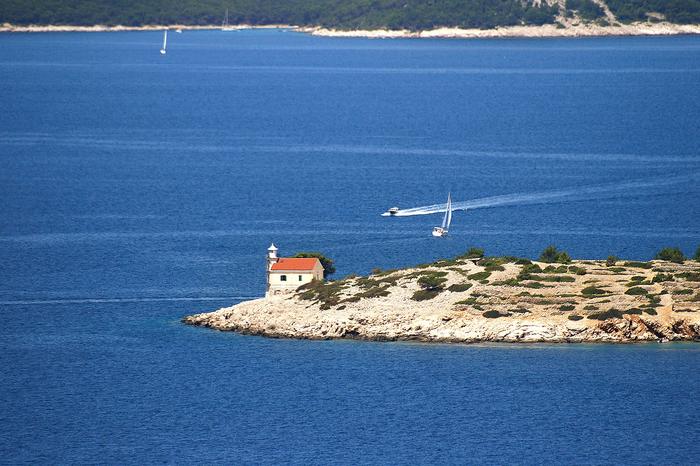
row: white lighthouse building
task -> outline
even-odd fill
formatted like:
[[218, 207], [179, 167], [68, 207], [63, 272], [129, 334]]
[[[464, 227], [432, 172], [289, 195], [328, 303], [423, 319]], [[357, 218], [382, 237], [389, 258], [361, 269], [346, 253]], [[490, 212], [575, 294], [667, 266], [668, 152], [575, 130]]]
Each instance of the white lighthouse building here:
[[268, 249], [267, 258], [267, 276], [266, 297], [295, 291], [300, 286], [315, 280], [323, 280], [323, 275], [324, 269], [318, 258], [281, 258], [277, 256], [278, 248], [272, 243]]

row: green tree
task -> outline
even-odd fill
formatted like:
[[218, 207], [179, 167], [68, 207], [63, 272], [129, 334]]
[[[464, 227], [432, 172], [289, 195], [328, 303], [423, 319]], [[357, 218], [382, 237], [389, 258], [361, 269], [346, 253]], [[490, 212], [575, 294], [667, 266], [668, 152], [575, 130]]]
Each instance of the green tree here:
[[547, 263], [551, 263], [555, 262], [562, 263], [567, 263], [571, 261], [571, 259], [568, 253], [564, 251], [559, 251], [554, 245], [550, 245], [544, 249], [540, 256], [539, 261]]
[[336, 272], [333, 260], [325, 256], [319, 252], [300, 252], [292, 257], [299, 258], [318, 258], [322, 265], [324, 269], [324, 278], [328, 278], [328, 277]]
[[668, 261], [678, 263], [683, 263], [686, 258], [681, 250], [677, 247], [666, 247], [661, 250], [656, 254], [655, 259], [660, 260]]
[[607, 258], [606, 262], [606, 266], [611, 267], [616, 265], [617, 261], [619, 261], [619, 259], [617, 256], [611, 255]]
[[700, 247], [699, 245], [696, 251], [694, 256], [694, 260], [700, 262]]
[[430, 291], [435, 291], [442, 290], [445, 282], [447, 281], [447, 279], [437, 274], [427, 274], [421, 276], [418, 280], [418, 284], [423, 290]]

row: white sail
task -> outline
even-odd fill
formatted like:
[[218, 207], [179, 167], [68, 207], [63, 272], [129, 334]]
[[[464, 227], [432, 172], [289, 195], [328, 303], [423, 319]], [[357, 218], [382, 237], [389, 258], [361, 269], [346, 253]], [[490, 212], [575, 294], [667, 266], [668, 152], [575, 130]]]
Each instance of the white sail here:
[[444, 229], [449, 230], [450, 224], [451, 224], [452, 214], [451, 194], [448, 194], [448, 197], [446, 215], [445, 220], [446, 220], [445, 224], [443, 226]]
[[163, 45], [161, 50], [161, 54], [165, 54], [166, 53], [167, 41], [167, 28], [164, 32]]
[[451, 225], [452, 211], [451, 198], [451, 194], [448, 193], [448, 199], [446, 204], [446, 208], [441, 227], [446, 230], [449, 229], [450, 223]]

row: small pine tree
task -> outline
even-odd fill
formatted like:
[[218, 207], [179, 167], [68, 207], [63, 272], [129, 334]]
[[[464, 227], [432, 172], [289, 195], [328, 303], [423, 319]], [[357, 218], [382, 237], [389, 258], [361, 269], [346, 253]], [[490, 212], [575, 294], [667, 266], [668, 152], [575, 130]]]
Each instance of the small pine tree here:
[[553, 245], [548, 245], [543, 251], [540, 256], [539, 260], [540, 262], [551, 263], [557, 262], [560, 263], [567, 263], [572, 261], [568, 253], [564, 251], [560, 251]]
[[679, 248], [675, 247], [666, 247], [659, 251], [654, 259], [668, 261], [678, 263], [683, 263], [686, 258], [683, 253]]
[[609, 255], [606, 261], [606, 265], [607, 267], [611, 267], [616, 265], [617, 261], [619, 261], [619, 258], [613, 255]]

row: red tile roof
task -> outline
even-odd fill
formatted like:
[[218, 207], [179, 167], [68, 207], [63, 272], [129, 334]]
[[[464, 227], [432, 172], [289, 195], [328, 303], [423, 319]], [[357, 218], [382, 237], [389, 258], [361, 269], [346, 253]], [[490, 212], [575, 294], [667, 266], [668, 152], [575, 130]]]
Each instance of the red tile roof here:
[[310, 271], [314, 269], [316, 265], [320, 261], [316, 258], [281, 258], [272, 266], [271, 270], [292, 271]]

